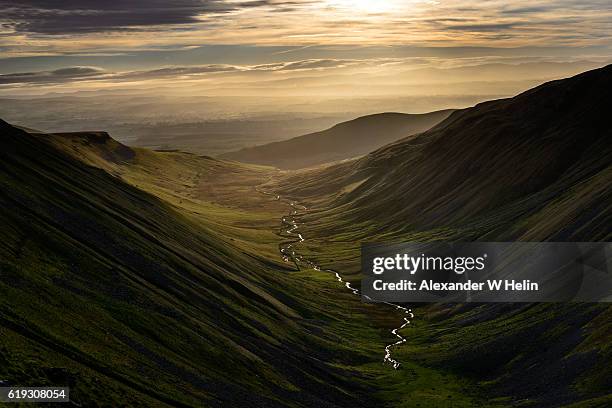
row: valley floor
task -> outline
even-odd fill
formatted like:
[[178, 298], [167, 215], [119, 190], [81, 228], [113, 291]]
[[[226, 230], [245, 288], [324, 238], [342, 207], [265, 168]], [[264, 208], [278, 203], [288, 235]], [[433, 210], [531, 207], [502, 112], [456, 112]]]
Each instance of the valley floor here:
[[[323, 284], [311, 295], [328, 303], [342, 317], [330, 324], [329, 328], [347, 348], [358, 351], [362, 356], [362, 361], [355, 361], [343, 367], [353, 373], [355, 380], [364, 383], [377, 404], [393, 407], [501, 407], [507, 405], [504, 398], [491, 399], [474, 379], [462, 377], [451, 371], [419, 364], [417, 356], [425, 346], [422, 341], [423, 333], [427, 333], [428, 323], [422, 319], [423, 310], [419, 310], [409, 326], [401, 331], [409, 342], [393, 349], [393, 355], [401, 361], [401, 367], [397, 370], [389, 363], [384, 363], [385, 346], [398, 340], [390, 332], [403, 323], [403, 314], [390, 306], [366, 304], [336, 279], [333, 273], [313, 269], [305, 262], [299, 262], [299, 269], [294, 267], [291, 259], [284, 264], [292, 269], [286, 272], [294, 279]], [[262, 174], [246, 173], [239, 177], [234, 174], [226, 178], [215, 176], [200, 180], [188, 196], [194, 199], [232, 207], [249, 214], [237, 224], [264, 234], [272, 230], [276, 235], [269, 250], [270, 262], [277, 262], [282, 258], [279, 249], [287, 239], [281, 219], [291, 214], [293, 209], [287, 200], [279, 200], [275, 194], [264, 194], [277, 188], [277, 181], [284, 178], [288, 173], [262, 167]], [[294, 244], [297, 255], [304, 253], [319, 259], [331, 259], [325, 266], [333, 269], [334, 252], [325, 243], [316, 240]], [[332, 304], [330, 297], [340, 301]]]
[[[410, 326], [405, 328], [402, 333], [408, 339], [407, 343], [393, 350], [393, 355], [402, 362], [401, 368], [396, 370], [389, 364], [384, 364], [385, 346], [396, 340], [390, 331], [402, 324], [402, 314], [387, 306], [362, 303], [360, 297], [354, 295], [330, 273], [312, 269], [301, 264], [299, 272], [291, 262], [283, 262], [278, 247], [287, 239], [282, 233], [281, 218], [293, 211], [287, 202], [261, 192], [275, 188], [276, 182], [289, 174], [266, 167], [238, 165], [229, 168], [225, 163], [179, 153], [166, 153], [174, 160], [173, 165], [165, 166], [163, 176], [144, 161], [142, 167], [126, 167], [117, 169], [121, 177], [171, 203], [183, 213], [206, 224], [214, 213], [217, 226], [232, 241], [256, 253], [274, 269], [280, 269], [303, 289], [303, 293], [293, 295], [314, 300], [319, 310], [313, 312], [325, 316], [325, 331], [339, 343], [339, 350], [328, 352], [343, 353], [341, 363], [336, 356], [330, 356], [329, 364], [342, 369], [352, 377], [346, 379], [361, 392], [365, 391], [369, 397], [356, 404], [366, 406], [387, 405], [391, 407], [493, 407], [504, 406], [503, 400], [490, 400], [474, 379], [464, 378], [450, 371], [419, 364], [417, 356], [424, 346], [422, 338], [429, 324], [423, 320], [422, 312], [418, 311]], [[317, 258], [333, 259], [334, 252], [320, 241], [314, 240], [315, 249], [304, 244], [304, 253], [316, 252]], [[173, 180], [184, 180], [177, 184]]]

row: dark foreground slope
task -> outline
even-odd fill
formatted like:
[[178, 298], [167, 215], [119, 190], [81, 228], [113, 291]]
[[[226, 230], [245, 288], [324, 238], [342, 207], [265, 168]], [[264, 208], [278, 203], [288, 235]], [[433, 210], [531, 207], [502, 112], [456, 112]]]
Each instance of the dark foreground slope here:
[[[612, 65], [567, 79], [550, 82], [512, 98], [488, 102], [456, 113], [431, 130], [380, 149], [358, 160], [315, 171], [303, 172], [282, 181], [285, 193], [310, 202], [316, 209], [304, 218], [307, 228], [306, 235], [319, 237], [319, 245], [309, 248], [326, 265], [332, 264], [357, 279], [359, 271], [357, 243], [364, 240], [442, 240], [611, 241], [612, 235], [612, 126], [608, 113], [612, 103]], [[526, 305], [468, 305], [432, 306], [419, 310], [429, 323], [405, 334], [410, 343], [397, 353], [434, 366], [444, 366], [473, 376], [494, 393], [526, 406], [559, 407], [581, 400], [587, 406], [609, 406], [612, 401], [612, 308], [603, 304], [532, 304]], [[320, 252], [321, 245], [334, 256]]]
[[[71, 385], [73, 401], [84, 406], [318, 406], [356, 406], [369, 403], [359, 379], [340, 367], [369, 358], [340, 343], [336, 334], [330, 333], [331, 322], [340, 320], [325, 308], [325, 294], [312, 301], [312, 292], [324, 292], [325, 282], [305, 287], [301, 278], [292, 276], [238, 241], [184, 215], [174, 206], [64, 152], [58, 146], [81, 145], [83, 159], [105, 161], [109, 167], [117, 163], [146, 162], [146, 156], [113, 141], [105, 133], [62, 135], [32, 135], [0, 121], [0, 281], [0, 380], [6, 385]], [[220, 219], [221, 215], [206, 214], [202, 217]]]
[[450, 115], [453, 110], [444, 110], [425, 114], [382, 113], [358, 118], [351, 121], [341, 123], [327, 130], [305, 135], [287, 140], [244, 149], [235, 152], [225, 153], [222, 157], [243, 162], [274, 166], [283, 169], [298, 169], [351, 158], [365, 154], [394, 141], [407, 136], [427, 130]]

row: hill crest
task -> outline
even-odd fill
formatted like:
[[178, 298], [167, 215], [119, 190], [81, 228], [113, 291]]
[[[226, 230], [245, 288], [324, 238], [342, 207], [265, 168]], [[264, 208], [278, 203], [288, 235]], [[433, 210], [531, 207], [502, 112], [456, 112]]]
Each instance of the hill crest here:
[[348, 121], [340, 123], [328, 129], [296, 137], [288, 140], [247, 148], [234, 152], [224, 154], [219, 157], [243, 162], [278, 167], [282, 169], [297, 169], [315, 166], [356, 157], [367, 153], [387, 144], [428, 129], [447, 118], [454, 110], [443, 110], [424, 114], [406, 114], [394, 112], [381, 113], [364, 116]]

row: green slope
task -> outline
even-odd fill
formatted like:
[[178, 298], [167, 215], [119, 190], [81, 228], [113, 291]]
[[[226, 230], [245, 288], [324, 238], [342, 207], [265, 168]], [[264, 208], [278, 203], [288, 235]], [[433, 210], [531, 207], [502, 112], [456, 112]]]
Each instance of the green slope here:
[[341, 123], [329, 129], [319, 132], [309, 134], [283, 141], [243, 149], [239, 151], [224, 154], [220, 157], [243, 162], [274, 166], [283, 169], [298, 169], [351, 158], [365, 154], [394, 141], [426, 130], [448, 117], [454, 111], [450, 110], [445, 110], [422, 114], [383, 113], [365, 116], [346, 122]]
[[[73, 399], [82, 405], [269, 406], [360, 406], [370, 401], [363, 376], [356, 375], [349, 365], [375, 358], [371, 350], [337, 341], [344, 331], [357, 332], [361, 323], [343, 323], [341, 310], [344, 297], [330, 293], [327, 281], [312, 281], [300, 275], [292, 276], [257, 249], [233, 238], [236, 227], [218, 227], [215, 221], [232, 218], [242, 223], [240, 211], [203, 204], [199, 214], [189, 212], [172, 201], [165, 201], [123, 180], [132, 179], [170, 198], [170, 183], [145, 172], [160, 166], [195, 160], [199, 171], [212, 171], [219, 163], [192, 155], [158, 154], [130, 149], [111, 140], [105, 134], [31, 135], [0, 121], [0, 202], [3, 208], [0, 253], [0, 379], [14, 385], [70, 384]], [[58, 147], [82, 146], [71, 153], [89, 162], [98, 161], [106, 170], [83, 163]], [[374, 337], [366, 347], [379, 342], [375, 331], [363, 328], [363, 338]], [[115, 177], [107, 171], [133, 167], [131, 171]], [[248, 169], [257, 176], [258, 169]], [[314, 300], [312, 293], [322, 293]]]
[[[284, 193], [309, 204], [313, 209], [303, 218], [305, 235], [316, 239], [307, 244], [303, 251], [328, 266], [342, 271], [359, 285], [359, 242], [371, 240], [401, 241], [456, 240], [504, 241], [508, 240], [609, 241], [612, 237], [612, 129], [608, 111], [612, 103], [612, 65], [571, 78], [550, 82], [510, 99], [487, 102], [454, 114], [434, 128], [417, 136], [388, 145], [360, 159], [330, 167], [290, 175], [280, 181], [279, 187]], [[404, 331], [409, 343], [398, 351], [398, 358], [411, 359], [427, 366], [448, 369], [465, 375], [481, 384], [481, 388], [515, 405], [554, 407], [580, 402], [587, 406], [605, 406], [611, 402], [612, 308], [605, 305], [560, 304], [551, 305], [442, 305], [420, 308], [418, 314], [425, 317]]]
[[[85, 406], [361, 406], [446, 407], [495, 406], [605, 406], [610, 403], [611, 309], [600, 305], [434, 305], [420, 308], [404, 334], [410, 341], [393, 353], [404, 365], [396, 372], [381, 364], [384, 345], [391, 340], [388, 329], [398, 326], [398, 316], [386, 307], [362, 304], [330, 276], [313, 271], [296, 272], [279, 263], [275, 229], [286, 207], [254, 192], [254, 187], [278, 173], [267, 168], [232, 163], [175, 152], [160, 153], [122, 146], [102, 131], [34, 136], [0, 121], [0, 202], [3, 207], [0, 258], [0, 381], [18, 385], [71, 384], [75, 401]], [[508, 100], [494, 101], [454, 114], [432, 130], [382, 148], [361, 159], [322, 169], [304, 171], [281, 178], [282, 191], [314, 206], [301, 229], [310, 238], [300, 250], [356, 280], [359, 275], [357, 242], [370, 239], [453, 239], [462, 240], [531, 239], [610, 240], [610, 128], [604, 111], [610, 100], [610, 67], [567, 80], [550, 83]]]

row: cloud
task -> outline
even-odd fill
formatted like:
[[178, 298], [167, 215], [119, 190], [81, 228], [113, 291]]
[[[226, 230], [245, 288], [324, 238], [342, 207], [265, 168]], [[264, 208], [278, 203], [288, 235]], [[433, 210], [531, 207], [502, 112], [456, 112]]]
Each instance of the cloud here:
[[505, 9], [501, 11], [502, 14], [513, 15], [517, 15], [537, 13], [547, 12], [547, 11], [551, 10], [551, 6], [529, 6], [527, 7], [521, 7], [511, 8]]
[[184, 67], [167, 67], [150, 70], [134, 71], [115, 74], [112, 79], [121, 80], [138, 80], [155, 79], [171, 77], [180, 78], [178, 77], [191, 76], [213, 73], [230, 72], [242, 71], [243, 69], [237, 66], [218, 64]]
[[517, 23], [498, 23], [496, 24], [469, 24], [447, 25], [446, 28], [448, 30], [469, 31], [472, 32], [496, 32], [511, 29], [518, 25]]
[[272, 71], [283, 71], [306, 70], [314, 69], [337, 68], [358, 64], [365, 63], [366, 60], [333, 59], [332, 59], [308, 59], [306, 60], [266, 64], [262, 64], [251, 67], [251, 70]]
[[[147, 70], [138, 70], [114, 72], [97, 67], [85, 66], [77, 66], [45, 71], [13, 73], [0, 75], [0, 85], [8, 86], [39, 85], [54, 85], [92, 81], [104, 81], [115, 83], [159, 80], [180, 81], [186, 79], [196, 80], [210, 75], [239, 73], [244, 74], [252, 73], [256, 74], [269, 73], [273, 75], [278, 72], [297, 73], [311, 71], [350, 68], [353, 75], [371, 71], [371, 67], [384, 68], [390, 72], [396, 70], [413, 74], [420, 72], [434, 73], [436, 80], [449, 78], [448, 72], [452, 71], [455, 76], [477, 78], [487, 72], [491, 78], [501, 75], [505, 76], [513, 73], [528, 77], [530, 73], [538, 77], [544, 77], [547, 70], [571, 69], [576, 72], [611, 62], [609, 56], [597, 61], [584, 59], [572, 60], [549, 57], [489, 57], [452, 58], [426, 57], [353, 59], [313, 59], [253, 65], [210, 64], [190, 66], [171, 66]], [[283, 80], [296, 76], [284, 75], [269, 77]]]
[[[222, 58], [213, 58], [203, 52], [192, 60], [165, 60], [181, 65], [211, 63], [244, 64], [262, 64], [274, 62], [262, 47], [260, 54], [244, 54], [250, 46], [272, 47], [355, 46], [385, 47], [392, 46], [433, 47], [487, 47], [515, 49], [528, 46], [537, 47], [610, 47], [610, 19], [612, 15], [612, 2], [608, 0], [499, 0], [484, 2], [465, 0], [432, 1], [426, 0], [392, 0], [364, 2], [353, 2], [345, 0], [153, 0], [0, 0], [0, 46], [4, 59], [71, 55], [122, 52], [134, 64], [131, 69], [147, 69], [158, 65], [149, 54], [140, 60], [132, 57], [140, 50], [179, 50], [183, 47], [222, 46], [244, 46], [241, 51], [224, 53]], [[64, 60], [67, 65], [101, 65], [111, 68], [104, 60]], [[341, 54], [315, 54], [295, 54], [296, 59], [321, 58], [346, 58]], [[57, 64], [44, 66], [40, 69], [56, 68]], [[28, 70], [32, 68], [21, 66], [15, 70]], [[10, 72], [5, 64], [0, 72]], [[364, 53], [355, 58], [367, 57]]]
[[179, 79], [186, 76], [193, 76], [214, 73], [244, 71], [250, 69], [247, 67], [239, 67], [230, 65], [212, 64], [210, 65], [183, 67], [166, 67], [157, 69], [119, 72], [109, 72], [101, 68], [76, 66], [47, 71], [15, 73], [0, 75], [0, 85], [17, 84], [57, 84], [73, 82], [99, 80], [109, 80], [117, 82], [167, 78], [175, 78]]
[[314, 70], [346, 67], [351, 65], [376, 63], [372, 60], [345, 60], [323, 59], [309, 59], [309, 60], [253, 65], [212, 64], [193, 66], [175, 66], [146, 70], [115, 72], [110, 72], [98, 67], [91, 67], [77, 66], [45, 71], [14, 73], [0, 75], [0, 85], [21, 84], [57, 84], [82, 81], [105, 80], [118, 82], [147, 80], [169, 78], [179, 79], [187, 77], [196, 77], [207, 74], [241, 72]]
[[62, 83], [95, 78], [104, 76], [106, 71], [101, 68], [95, 67], [74, 66], [76, 67], [71, 67], [48, 71], [29, 72], [5, 74], [0, 75], [0, 84], [4, 85], [9, 84], [19, 84], [28, 83], [32, 84], [43, 83]]
[[290, 6], [296, 2], [264, 0], [258, 1], [230, 2], [223, 0], [109, 0], [105, 1], [93, 0], [59, 1], [55, 0], [0, 0], [0, 23], [5, 27], [10, 27], [17, 32], [51, 35], [78, 34], [121, 30], [151, 26], [176, 25], [201, 23], [201, 16], [230, 13], [237, 10], [269, 6], [279, 7]]

